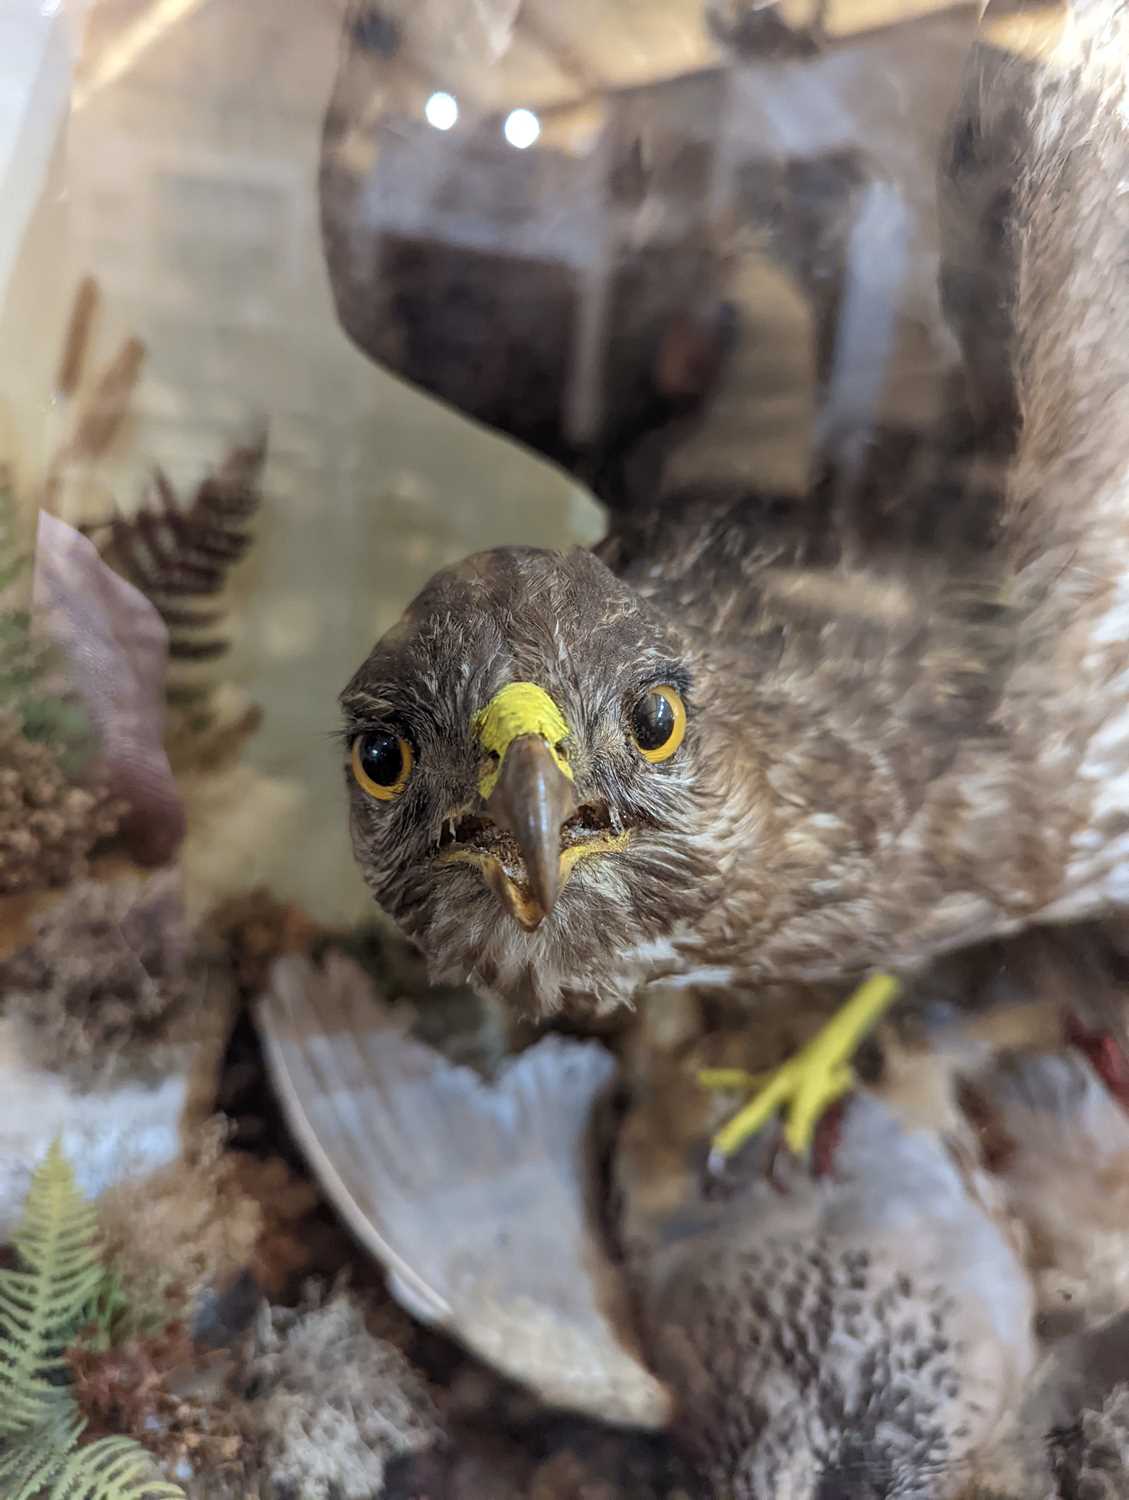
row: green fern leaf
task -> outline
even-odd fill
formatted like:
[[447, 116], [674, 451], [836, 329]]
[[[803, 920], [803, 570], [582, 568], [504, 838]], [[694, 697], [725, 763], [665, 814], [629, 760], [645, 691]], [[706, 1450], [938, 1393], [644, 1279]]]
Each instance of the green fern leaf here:
[[128, 1438], [105, 1438], [87, 1446], [76, 1448], [66, 1459], [48, 1491], [48, 1500], [185, 1500], [184, 1490], [158, 1478], [152, 1457], [139, 1445]]
[[185, 1500], [183, 1489], [160, 1478], [150, 1454], [128, 1438], [104, 1438], [85, 1446], [78, 1446], [84, 1423], [68, 1393], [63, 1407], [40, 1428], [25, 1433], [0, 1450], [0, 1494], [7, 1500]]
[[64, 1351], [75, 1337], [80, 1321], [100, 1289], [104, 1275], [96, 1250], [96, 1220], [94, 1207], [83, 1198], [57, 1141], [32, 1179], [22, 1221], [12, 1240], [21, 1263], [18, 1270], [0, 1272], [0, 1434], [16, 1434], [40, 1423], [58, 1404], [65, 1367]]
[[80, 1321], [80, 1331], [77, 1342], [83, 1349], [103, 1354], [115, 1345], [138, 1333], [155, 1332], [168, 1322], [168, 1308], [164, 1305], [151, 1321], [127, 1295], [119, 1273], [113, 1269], [104, 1267], [100, 1282]]
[[37, 1500], [56, 1479], [71, 1452], [75, 1447], [85, 1425], [68, 1393], [62, 1392], [58, 1410], [38, 1428], [31, 1429], [14, 1440], [0, 1440], [0, 1494], [7, 1500]]
[[95, 1209], [82, 1196], [57, 1140], [33, 1176], [21, 1223], [12, 1240], [20, 1262], [16, 1269], [0, 1272], [0, 1497], [4, 1500], [187, 1500], [182, 1489], [160, 1478], [151, 1455], [131, 1438], [109, 1437], [81, 1446], [85, 1424], [71, 1389], [65, 1351], [92, 1320], [95, 1334], [109, 1336], [112, 1321], [121, 1317], [126, 1298], [116, 1278], [105, 1269], [98, 1258]]

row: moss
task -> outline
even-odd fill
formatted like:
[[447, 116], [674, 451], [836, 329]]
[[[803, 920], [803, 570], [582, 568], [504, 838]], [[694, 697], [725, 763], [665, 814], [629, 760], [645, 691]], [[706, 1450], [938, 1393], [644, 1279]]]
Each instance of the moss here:
[[1058, 1476], [1060, 1494], [1079, 1500], [1123, 1500], [1129, 1493], [1129, 1385], [1124, 1384], [1113, 1389], [1099, 1408], [1083, 1412], [1076, 1432], [1061, 1456]]
[[[360, 1301], [340, 1290], [324, 1302], [315, 1294], [298, 1310], [264, 1307], [246, 1350], [234, 1391], [242, 1400], [245, 1452], [243, 1491], [280, 1500], [368, 1500], [382, 1492], [387, 1464], [396, 1456], [421, 1450], [440, 1440], [441, 1426], [427, 1385], [397, 1347], [369, 1332]], [[238, 1492], [226, 1478], [215, 1484], [203, 1473], [187, 1487], [192, 1500], [224, 1500]], [[246, 1467], [253, 1453], [256, 1474]]]

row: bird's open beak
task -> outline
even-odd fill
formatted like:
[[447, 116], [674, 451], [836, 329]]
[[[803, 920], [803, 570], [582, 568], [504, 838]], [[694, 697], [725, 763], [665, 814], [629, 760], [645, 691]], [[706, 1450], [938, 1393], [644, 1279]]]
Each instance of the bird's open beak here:
[[519, 682], [506, 685], [474, 719], [471, 726], [483, 752], [483, 768], [478, 790], [487, 817], [469, 813], [450, 824], [450, 836], [441, 836], [439, 863], [468, 863], [476, 866], [507, 912], [528, 932], [537, 929], [554, 908], [561, 887], [580, 860], [625, 848], [630, 834], [614, 826], [606, 803], [579, 804], [567, 751], [570, 728], [552, 698], [535, 683]]
[[578, 803], [572, 781], [561, 771], [543, 737], [531, 733], [514, 740], [507, 749], [495, 787], [485, 804], [492, 819], [512, 835], [518, 846], [528, 875], [530, 895], [543, 915], [549, 915], [555, 903], [560, 881], [560, 826], [576, 811]]

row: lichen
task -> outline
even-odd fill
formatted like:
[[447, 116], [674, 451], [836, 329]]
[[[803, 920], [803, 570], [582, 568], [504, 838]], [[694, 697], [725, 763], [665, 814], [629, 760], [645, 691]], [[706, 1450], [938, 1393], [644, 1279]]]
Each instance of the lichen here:
[[1075, 1500], [1123, 1500], [1129, 1492], [1129, 1384], [1122, 1384], [1109, 1393], [1101, 1407], [1083, 1412], [1076, 1437], [1064, 1455], [1059, 1476], [1060, 1493]]
[[442, 1431], [428, 1386], [397, 1347], [369, 1332], [359, 1300], [340, 1290], [326, 1301], [294, 1310], [264, 1307], [243, 1369], [242, 1388], [268, 1491], [283, 1500], [366, 1500], [382, 1491], [386, 1464], [397, 1455], [419, 1451], [438, 1441]]

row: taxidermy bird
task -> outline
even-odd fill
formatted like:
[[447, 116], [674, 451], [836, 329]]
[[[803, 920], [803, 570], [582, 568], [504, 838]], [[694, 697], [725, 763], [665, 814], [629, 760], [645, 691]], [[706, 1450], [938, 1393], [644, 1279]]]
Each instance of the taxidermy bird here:
[[[1124, 1184], [1129, 1118], [1082, 1053], [1066, 1047], [1001, 1055], [964, 1043], [922, 1059], [949, 1104], [937, 1110], [931, 1086], [903, 1092], [900, 1101], [861, 1088], [842, 1103], [811, 1164], [779, 1151], [766, 1132], [720, 1191], [702, 1170], [717, 1101], [663, 1056], [623, 1073], [600, 1043], [549, 1036], [504, 1064], [490, 1083], [419, 1042], [353, 961], [331, 952], [322, 971], [304, 959], [283, 959], [257, 1012], [270, 1068], [294, 1133], [331, 1199], [386, 1270], [400, 1303], [551, 1403], [622, 1425], [669, 1429], [703, 1476], [707, 1493], [731, 1500], [940, 1500], [967, 1494], [970, 1477], [1048, 1462], [1047, 1434], [1102, 1398], [1124, 1374], [1124, 1332], [1071, 1326], [1058, 1350], [1036, 1347], [1034, 1286], [1025, 1249], [1038, 1228], [1045, 1287], [1056, 1247], [1071, 1265], [1087, 1230], [1111, 1219], [1104, 1198]], [[1062, 1155], [1084, 1161], [1057, 1241], [1049, 1239]], [[1013, 1130], [1056, 1148], [990, 1160], [979, 1145]], [[969, 1069], [977, 1119], [963, 1115], [950, 1079]]]
[[637, 1004], [656, 983], [720, 987], [750, 1003], [773, 981], [861, 980], [861, 986], [804, 1050], [766, 1081], [716, 1143], [724, 1158], [779, 1110], [794, 1149], [806, 1148], [823, 1110], [852, 1086], [851, 1055], [907, 976], [938, 952], [1032, 924], [1080, 919], [1129, 900], [1129, 289], [1123, 261], [1129, 222], [1129, 29], [1119, 5], [1098, 0], [1073, 10], [1048, 57], [1014, 60], [1029, 92], [1008, 230], [1017, 252], [1013, 368], [1021, 425], [996, 542], [975, 557], [891, 538], [860, 552], [837, 514], [707, 493], [675, 496], [619, 525], [597, 549], [559, 554], [512, 547], [479, 554], [433, 578], [362, 664], [342, 695], [353, 849], [376, 900], [427, 955], [433, 975], [542, 1011]]

